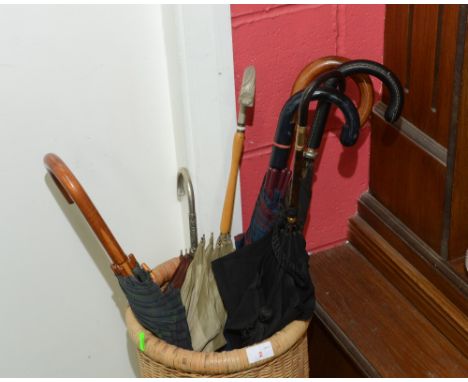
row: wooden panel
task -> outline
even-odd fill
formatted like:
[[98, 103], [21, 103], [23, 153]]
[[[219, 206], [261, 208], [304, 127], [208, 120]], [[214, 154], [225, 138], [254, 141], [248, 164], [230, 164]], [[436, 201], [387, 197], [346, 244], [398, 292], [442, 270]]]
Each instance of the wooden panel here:
[[468, 312], [468, 288], [467, 277], [459, 274], [462, 270], [458, 262], [456, 271], [442, 259], [429, 246], [393, 215], [369, 193], [365, 193], [359, 200], [358, 209], [358, 214], [402, 256], [421, 272], [429, 280], [462, 311]]
[[[386, 123], [380, 118], [374, 118], [372, 123], [371, 146], [370, 176], [369, 185], [370, 193], [374, 196], [413, 231], [433, 248], [436, 252], [440, 253], [443, 223], [445, 175], [446, 169], [443, 163], [406, 136], [402, 134], [394, 127]], [[420, 131], [415, 129], [416, 134]]]
[[[405, 89], [405, 104], [403, 116], [420, 129], [445, 147], [448, 147], [454, 77], [454, 65], [456, 53], [456, 38], [458, 31], [458, 15], [460, 7], [456, 5], [388, 5], [386, 19], [384, 63], [398, 75]], [[384, 102], [388, 102], [388, 94], [384, 91]]]
[[310, 270], [316, 286], [317, 299], [323, 309], [346, 335], [349, 340], [382, 377], [437, 377], [464, 376], [468, 375], [468, 361], [435, 327], [374, 268], [355, 250], [349, 244], [310, 256]]
[[[400, 80], [404, 88], [406, 88], [407, 81], [406, 76], [407, 73], [406, 69], [408, 48], [407, 50], [410, 18], [410, 5], [386, 5], [385, 29], [384, 40], [384, 64], [390, 68], [397, 76]], [[388, 93], [384, 87], [383, 98], [384, 102], [388, 105]]]
[[438, 289], [403, 257], [359, 216], [355, 216], [350, 222], [350, 242], [373, 263], [392, 284], [416, 307], [422, 312], [424, 316], [438, 328], [464, 355], [468, 358], [468, 317], [456, 306]]
[[[426, 5], [422, 6], [414, 5], [409, 8], [412, 10], [412, 17], [410, 49], [406, 70], [407, 74], [405, 87], [408, 94], [405, 101], [404, 117], [410, 121], [436, 140], [437, 132], [436, 127], [426, 122], [429, 116], [432, 116], [431, 106], [432, 102], [434, 72], [436, 64], [436, 52], [438, 25], [438, 5]], [[442, 143], [446, 146], [448, 139], [447, 129]]]
[[453, 173], [452, 177], [453, 181], [451, 207], [450, 232], [449, 236], [448, 253], [449, 259], [455, 259], [463, 257], [468, 246], [468, 176], [466, 175], [468, 170], [468, 157], [467, 153], [468, 147], [468, 38], [466, 38], [467, 30], [467, 19], [468, 7], [464, 5], [462, 16], [462, 23], [464, 23], [464, 31], [463, 40], [459, 43], [463, 43], [464, 51], [462, 54], [463, 64], [460, 79], [463, 86], [458, 105], [459, 110], [458, 117], [458, 126], [456, 138]]
[[450, 260], [449, 265], [454, 272], [461, 278], [464, 280], [466, 285], [468, 285], [468, 273], [466, 269], [465, 263], [465, 259], [464, 257], [460, 257], [451, 261]]
[[351, 360], [349, 357], [333, 338], [331, 334], [316, 316], [310, 324], [308, 332], [309, 359], [310, 377], [315, 378], [357, 378], [366, 376]]

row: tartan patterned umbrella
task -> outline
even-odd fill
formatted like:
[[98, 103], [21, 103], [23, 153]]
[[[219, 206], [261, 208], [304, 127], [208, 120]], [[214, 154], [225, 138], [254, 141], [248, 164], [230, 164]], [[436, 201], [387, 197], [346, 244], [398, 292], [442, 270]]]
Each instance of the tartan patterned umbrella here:
[[238, 249], [250, 244], [264, 237], [271, 229], [275, 223], [280, 212], [290, 183], [291, 176], [291, 172], [288, 167], [288, 163], [294, 128], [293, 117], [297, 110], [303, 92], [298, 92], [287, 100], [282, 109], [279, 116], [272, 152], [270, 159], [270, 166], [265, 175], [258, 195], [249, 226], [245, 233], [241, 233], [235, 237], [235, 244]]
[[75, 203], [86, 219], [112, 261], [111, 268], [116, 276], [120, 285], [137, 320], [148, 330], [161, 339], [171, 344], [191, 350], [191, 339], [184, 307], [181, 300], [180, 291], [170, 285], [164, 293], [153, 280], [149, 269], [144, 263], [140, 266], [133, 255], [126, 255], [85, 191], [74, 175], [62, 160], [56, 154], [49, 154], [44, 157], [44, 162], [48, 171], [67, 201], [71, 204]]
[[291, 177], [291, 171], [288, 169], [281, 169], [269, 168], [264, 177], [259, 195], [256, 202], [249, 227], [245, 233], [237, 235], [235, 239], [236, 248], [240, 248], [258, 240], [265, 236], [271, 229], [275, 222], [281, 210]]
[[190, 350], [192, 350], [191, 339], [187, 322], [185, 309], [181, 301], [180, 290], [170, 285], [164, 293], [159, 286], [152, 279], [150, 273], [139, 266], [133, 268], [133, 275], [129, 276], [117, 276], [118, 281], [127, 298], [129, 304], [135, 316], [141, 325], [158, 337], [173, 345]]

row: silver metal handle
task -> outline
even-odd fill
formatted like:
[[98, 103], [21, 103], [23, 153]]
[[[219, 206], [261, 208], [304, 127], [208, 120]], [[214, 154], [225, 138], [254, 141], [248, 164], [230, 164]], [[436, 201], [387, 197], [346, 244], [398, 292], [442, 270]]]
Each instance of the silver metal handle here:
[[183, 167], [179, 169], [177, 176], [177, 192], [178, 200], [182, 200], [183, 196], [187, 195], [188, 204], [189, 208], [189, 221], [190, 243], [191, 247], [189, 252], [193, 253], [195, 252], [198, 244], [197, 221], [195, 206], [195, 202], [194, 193], [193, 187], [188, 169]]

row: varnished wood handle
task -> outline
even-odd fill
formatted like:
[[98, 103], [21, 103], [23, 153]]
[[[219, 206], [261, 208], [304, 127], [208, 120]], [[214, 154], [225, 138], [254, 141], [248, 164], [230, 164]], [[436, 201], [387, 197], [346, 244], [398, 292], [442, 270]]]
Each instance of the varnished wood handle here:
[[[303, 69], [295, 80], [291, 93], [294, 94], [306, 88], [312, 80], [324, 72], [335, 69], [342, 64], [350, 60], [348, 58], [336, 56], [329, 56], [318, 59], [312, 62], [305, 67]], [[362, 74], [356, 74], [351, 76], [354, 82], [358, 85], [361, 96], [358, 109], [361, 126], [365, 123], [371, 114], [374, 100], [373, 85], [371, 80], [368, 75]]]
[[77, 205], [113, 262], [113, 268], [114, 272], [127, 276], [132, 274], [132, 269], [131, 264], [136, 262], [128, 258], [97, 210], [89, 197], [79, 182], [71, 171], [61, 159], [61, 158], [54, 154], [50, 153], [44, 157], [44, 164], [68, 203]]
[[234, 137], [232, 149], [232, 157], [227, 189], [226, 190], [225, 198], [220, 227], [221, 234], [229, 234], [231, 229], [234, 205], [235, 194], [236, 190], [238, 173], [241, 158], [243, 150], [244, 140], [245, 137], [243, 132], [237, 131]]

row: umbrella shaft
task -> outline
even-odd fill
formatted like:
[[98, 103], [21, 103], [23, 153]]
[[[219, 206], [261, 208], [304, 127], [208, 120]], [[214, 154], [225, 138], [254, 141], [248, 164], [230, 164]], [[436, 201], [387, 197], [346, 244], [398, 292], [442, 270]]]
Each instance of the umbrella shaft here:
[[232, 157], [230, 170], [224, 203], [220, 227], [221, 234], [226, 234], [230, 233], [232, 222], [235, 194], [236, 190], [238, 173], [240, 161], [242, 155], [244, 140], [244, 133], [237, 131], [234, 137], [233, 145], [232, 150]]

